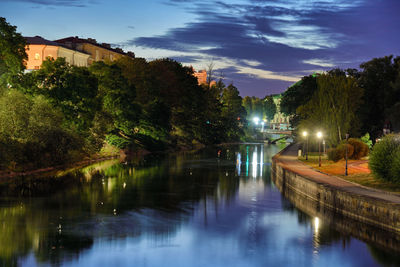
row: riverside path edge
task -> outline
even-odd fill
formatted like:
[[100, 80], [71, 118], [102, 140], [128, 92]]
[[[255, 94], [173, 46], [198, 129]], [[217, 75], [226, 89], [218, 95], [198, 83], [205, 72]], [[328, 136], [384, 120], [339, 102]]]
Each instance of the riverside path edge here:
[[291, 144], [275, 155], [272, 159], [272, 175], [274, 182], [277, 187], [284, 195], [293, 194], [308, 198], [317, 204], [318, 209], [322, 206], [329, 209], [338, 214], [371, 225], [400, 234], [400, 196], [384, 191], [369, 188], [346, 181], [336, 176], [324, 174], [297, 160], [298, 144]]

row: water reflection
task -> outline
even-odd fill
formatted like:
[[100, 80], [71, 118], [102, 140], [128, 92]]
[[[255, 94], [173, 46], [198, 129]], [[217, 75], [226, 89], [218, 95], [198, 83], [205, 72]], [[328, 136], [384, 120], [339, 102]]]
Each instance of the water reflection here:
[[[311, 216], [298, 210], [274, 188], [270, 174], [271, 158], [281, 147], [258, 144], [221, 147], [219, 157], [214, 147], [195, 153], [184, 152], [180, 154], [151, 156], [126, 163], [111, 161], [93, 165], [73, 172], [63, 173], [64, 178], [51, 179], [51, 184], [46, 177], [32, 178], [27, 185], [17, 179], [8, 185], [7, 197], [3, 197], [0, 202], [0, 266], [36, 266], [40, 265], [87, 266], [170, 266], [278, 266], [297, 265], [304, 266], [371, 265], [388, 262], [378, 245], [372, 247], [351, 237], [350, 232], [334, 228], [319, 215]], [[395, 258], [389, 263], [397, 263]], [[359, 258], [360, 253], [366, 257]]]

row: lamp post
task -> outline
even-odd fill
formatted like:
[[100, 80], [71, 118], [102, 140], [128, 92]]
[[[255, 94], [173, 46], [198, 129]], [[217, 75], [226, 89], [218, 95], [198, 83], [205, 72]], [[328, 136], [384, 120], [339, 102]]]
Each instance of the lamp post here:
[[306, 154], [305, 152], [306, 156], [306, 160], [308, 160], [308, 136], [307, 138], [308, 134], [307, 131], [303, 131], [303, 135], [306, 139]]
[[345, 157], [346, 161], [345, 168], [345, 176], [349, 175], [348, 174], [348, 141], [349, 135], [350, 134], [346, 133], [346, 148]]
[[318, 131], [320, 132], [317, 132], [318, 143], [319, 155], [319, 167], [321, 167], [321, 144], [322, 132]]

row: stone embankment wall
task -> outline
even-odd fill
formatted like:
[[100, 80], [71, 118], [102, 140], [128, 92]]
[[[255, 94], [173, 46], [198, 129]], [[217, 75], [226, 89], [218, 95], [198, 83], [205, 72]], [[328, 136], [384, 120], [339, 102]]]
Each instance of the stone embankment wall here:
[[[317, 182], [310, 177], [304, 177], [300, 175], [295, 171], [280, 163], [279, 158], [284, 150], [273, 157], [272, 170], [272, 177], [278, 189], [286, 196], [296, 195], [301, 198], [306, 198], [315, 203], [315, 214], [321, 214], [321, 206], [323, 211], [328, 209], [336, 214], [353, 219], [360, 222], [379, 227], [383, 229], [388, 230], [393, 233], [400, 234], [400, 204], [394, 203], [388, 201], [365, 195], [359, 195], [331, 185]], [[305, 212], [310, 214], [310, 210]], [[292, 200], [292, 197], [287, 197]], [[296, 205], [296, 201], [293, 203]]]

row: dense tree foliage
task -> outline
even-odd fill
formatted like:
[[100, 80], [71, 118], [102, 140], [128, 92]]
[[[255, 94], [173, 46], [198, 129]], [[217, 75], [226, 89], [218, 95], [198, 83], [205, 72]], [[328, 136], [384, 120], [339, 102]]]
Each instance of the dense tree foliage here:
[[[23, 168], [27, 169], [64, 163], [97, 153], [106, 143], [120, 149], [129, 150], [143, 149], [152, 150], [191, 146], [197, 143], [210, 144], [231, 141], [237, 141], [242, 137], [246, 114], [238, 91], [232, 84], [227, 87], [220, 81], [211, 86], [200, 86], [193, 74], [193, 69], [170, 59], [160, 59], [149, 62], [143, 59], [122, 58], [114, 62], [95, 62], [88, 68], [69, 65], [64, 58], [46, 59], [39, 70], [24, 74], [21, 72], [26, 56], [21, 36], [15, 33], [15, 28], [1, 20], [1, 34], [7, 38], [1, 41], [0, 69], [8, 71], [18, 78], [0, 86], [2, 93], [0, 97], [0, 168], [17, 169]], [[11, 49], [11, 44], [15, 44], [15, 50]]]
[[362, 132], [369, 132], [373, 140], [382, 134], [382, 130], [385, 122], [390, 121], [395, 124], [394, 126], [398, 131], [400, 128], [399, 120], [400, 92], [399, 82], [400, 78], [400, 57], [393, 59], [393, 55], [380, 58], [375, 58], [360, 65], [362, 69], [358, 82], [360, 87], [364, 89], [363, 103], [358, 112], [360, 119]]
[[266, 96], [263, 101], [264, 109], [264, 113], [267, 120], [269, 121], [273, 120], [274, 117], [277, 112], [277, 107], [274, 101], [272, 96]]
[[11, 25], [2, 17], [0, 17], [0, 84], [5, 85], [12, 82], [16, 76], [22, 73], [25, 67], [23, 61], [27, 59], [27, 55], [25, 51], [25, 47], [26, 43], [25, 39], [20, 35], [22, 34], [16, 32], [16, 27]]
[[339, 144], [348, 131], [358, 132], [354, 128], [357, 124], [355, 123], [356, 117], [356, 112], [361, 102], [362, 93], [362, 89], [358, 87], [355, 79], [333, 72], [332, 73], [322, 74], [318, 76], [317, 80], [318, 88], [311, 99], [304, 105], [298, 107], [298, 112], [302, 120], [299, 127], [306, 129], [320, 128], [324, 131], [328, 141], [333, 145]]
[[62, 124], [63, 119], [63, 115], [61, 111], [55, 108], [42, 96], [37, 96], [30, 98], [18, 91], [10, 90], [0, 98], [0, 166], [4, 167], [11, 167], [14, 169], [21, 169], [21, 167], [39, 167], [45, 162], [52, 165], [57, 164], [61, 164], [76, 159], [83, 144], [84, 140]]

